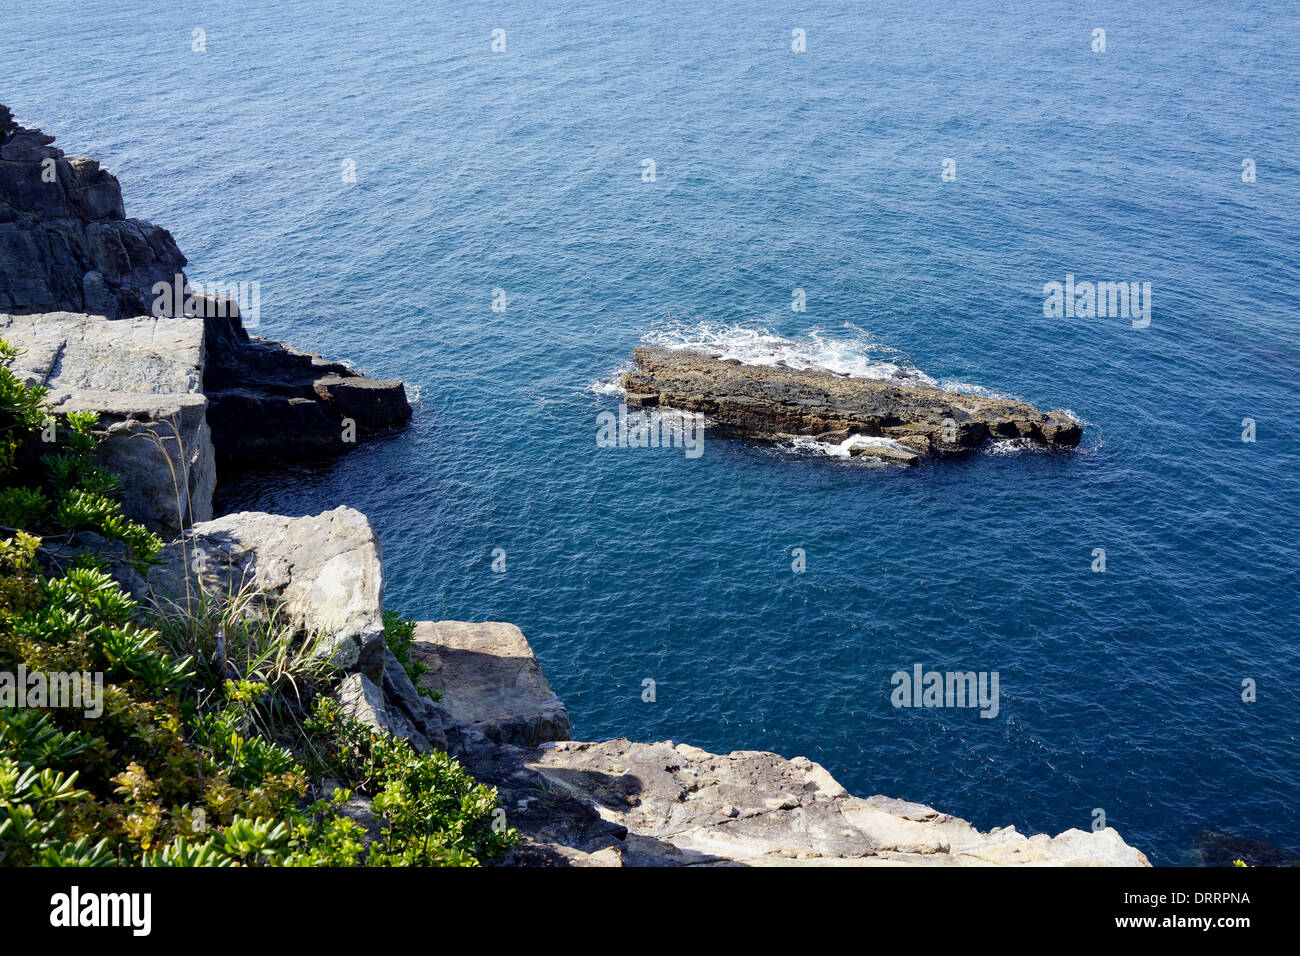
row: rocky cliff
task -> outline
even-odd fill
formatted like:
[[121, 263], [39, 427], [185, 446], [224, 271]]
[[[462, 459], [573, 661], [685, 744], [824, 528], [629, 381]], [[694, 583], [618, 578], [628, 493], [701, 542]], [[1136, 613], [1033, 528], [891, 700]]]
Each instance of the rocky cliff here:
[[0, 103], [0, 312], [17, 313], [58, 312], [90, 313], [111, 318], [149, 314], [155, 282], [170, 282], [183, 271], [186, 261], [169, 231], [142, 220], [126, 219], [119, 181], [92, 159], [67, 156], [52, 144], [55, 137], [16, 124], [8, 107]]
[[[322, 458], [348, 451], [359, 440], [405, 424], [411, 413], [402, 382], [372, 380], [340, 364], [246, 332], [237, 302], [228, 296], [203, 294], [184, 277], [187, 261], [169, 231], [146, 221], [126, 218], [119, 181], [92, 159], [66, 156], [47, 133], [18, 125], [8, 107], [0, 104], [0, 321], [13, 344], [50, 356], [37, 379], [60, 394], [60, 408], [91, 407], [107, 393], [134, 398], [109, 400], [141, 430], [158, 432], [180, 404], [205, 407], [206, 435], [199, 436], [187, 422], [184, 459], [208, 459], [234, 466]], [[149, 359], [161, 339], [200, 347], [191, 382], [156, 376]], [[94, 367], [93, 383], [68, 378], [66, 349], [92, 349], [97, 341], [107, 344], [103, 354], [76, 356], [77, 374]], [[190, 324], [190, 330], [153, 324], [155, 338], [109, 324], [146, 317]], [[210, 515], [210, 487], [200, 482], [189, 490], [196, 517]], [[135, 515], [161, 528], [152, 503]], [[102, 393], [82, 399], [81, 391]]]
[[1026, 836], [1009, 827], [984, 832], [935, 808], [883, 796], [854, 797], [818, 764], [804, 757], [786, 758], [760, 750], [715, 754], [674, 741], [639, 743], [624, 739], [583, 743], [570, 741], [570, 721], [519, 628], [504, 623], [426, 622], [417, 625], [413, 655], [430, 666], [421, 683], [442, 692], [441, 705], [422, 697], [382, 641], [383, 574], [380, 545], [363, 514], [342, 507], [316, 516], [297, 518], [242, 512], [197, 525], [170, 546], [161, 565], [134, 586], [146, 600], [182, 602], [203, 590], [219, 594], [244, 585], [255, 587], [268, 609], [280, 607], [306, 631], [329, 633], [328, 649], [344, 673], [335, 695], [354, 716], [425, 749], [435, 747], [452, 752], [479, 779], [496, 787], [508, 820], [524, 837], [504, 864], [585, 866], [780, 865], [962, 866], [1005, 865], [1146, 866], [1146, 858], [1111, 829]]

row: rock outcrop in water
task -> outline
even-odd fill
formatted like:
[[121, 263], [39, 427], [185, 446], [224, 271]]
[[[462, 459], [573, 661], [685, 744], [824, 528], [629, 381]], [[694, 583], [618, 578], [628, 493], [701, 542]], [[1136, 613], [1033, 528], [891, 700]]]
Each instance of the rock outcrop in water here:
[[799, 436], [840, 444], [856, 436], [890, 441], [853, 446], [851, 453], [913, 465], [922, 457], [972, 452], [990, 439], [1021, 439], [1064, 450], [1078, 445], [1082, 426], [1063, 411], [1045, 413], [1027, 403], [946, 391], [927, 384], [853, 378], [822, 370], [744, 364], [700, 351], [644, 347], [634, 350], [635, 367], [621, 376], [629, 407], [663, 406], [702, 414], [723, 435], [764, 440], [779, 440]]
[[[108, 423], [127, 419], [159, 425], [179, 400], [173, 386], [160, 387], [136, 357], [133, 332], [103, 326], [120, 320], [189, 323], [194, 330], [169, 329], [160, 336], [200, 344], [196, 381], [184, 390], [190, 403], [206, 401], [206, 428], [216, 460], [222, 464], [249, 465], [322, 458], [348, 451], [361, 439], [406, 424], [411, 413], [402, 382], [372, 380], [342, 365], [245, 332], [237, 303], [229, 297], [195, 294], [182, 273], [187, 261], [169, 231], [142, 220], [126, 218], [120, 183], [94, 160], [66, 156], [46, 133], [17, 125], [8, 108], [0, 104], [0, 324], [16, 346], [42, 351], [67, 328], [78, 348], [55, 344], [47, 385], [63, 390], [61, 410], [100, 405]], [[201, 441], [189, 423], [182, 424], [195, 440], [184, 454], [202, 456]], [[147, 511], [132, 514], [167, 530], [168, 522]], [[196, 521], [210, 515], [210, 489], [207, 509], [201, 503], [194, 509]], [[157, 284], [182, 292], [163, 297], [154, 292]], [[100, 354], [88, 349], [95, 340], [109, 343]], [[192, 488], [194, 501], [201, 502], [203, 485]], [[74, 386], [72, 382], [94, 379], [93, 386]], [[115, 408], [111, 396], [130, 397]], [[85, 397], [78, 394], [85, 387], [98, 394]]]
[[343, 365], [268, 339], [248, 335], [241, 324], [238, 307], [228, 300], [209, 310], [204, 322], [207, 360], [203, 389], [209, 401], [208, 419], [219, 464], [239, 466], [329, 458], [355, 447], [355, 442], [406, 425], [412, 414], [402, 381], [371, 379]]

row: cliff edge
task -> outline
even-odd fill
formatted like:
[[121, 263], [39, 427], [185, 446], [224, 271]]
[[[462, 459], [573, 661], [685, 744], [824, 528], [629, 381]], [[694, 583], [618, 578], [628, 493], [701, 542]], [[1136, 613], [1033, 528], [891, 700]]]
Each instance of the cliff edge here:
[[[717, 755], [678, 742], [571, 742], [568, 710], [552, 690], [521, 630], [501, 623], [425, 622], [416, 628], [414, 655], [430, 667], [422, 680], [443, 694], [442, 705], [422, 696], [384, 641], [382, 546], [365, 516], [346, 507], [303, 518], [248, 512], [210, 518], [217, 465], [314, 458], [347, 450], [350, 425], [361, 435], [401, 425], [411, 415], [401, 383], [369, 380], [337, 364], [246, 333], [235, 304], [221, 297], [183, 295], [180, 309], [158, 310], [152, 298], [157, 283], [171, 283], [187, 262], [168, 231], [125, 217], [118, 181], [93, 161], [64, 156], [44, 133], [23, 127], [0, 105], [0, 336], [28, 350], [14, 369], [29, 382], [45, 386], [59, 411], [94, 410], [100, 414], [101, 456], [127, 479], [127, 513], [175, 537], [146, 577], [108, 555], [113, 572], [135, 596], [165, 609], [251, 587], [261, 608], [286, 615], [301, 632], [325, 636], [324, 649], [339, 672], [334, 694], [351, 715], [424, 749], [451, 752], [476, 778], [497, 788], [500, 804], [523, 838], [502, 863], [521, 865], [1150, 865], [1112, 829], [1025, 837], [1009, 827], [985, 832], [933, 808], [881, 796], [854, 797], [813, 761], [753, 750]], [[639, 356], [642, 376], [626, 383], [644, 404], [693, 402]], [[995, 426], [1071, 444], [1068, 424], [1016, 410]], [[815, 408], [806, 427], [842, 427]], [[925, 435], [944, 423], [928, 408]]]

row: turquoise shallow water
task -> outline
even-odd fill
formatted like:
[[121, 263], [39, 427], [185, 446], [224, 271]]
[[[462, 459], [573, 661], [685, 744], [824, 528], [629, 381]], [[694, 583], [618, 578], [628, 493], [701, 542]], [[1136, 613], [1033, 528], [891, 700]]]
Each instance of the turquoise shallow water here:
[[[98, 157], [123, 180], [129, 213], [170, 227], [199, 278], [259, 281], [264, 333], [411, 383], [421, 396], [412, 428], [331, 466], [247, 477], [222, 489], [223, 505], [304, 513], [348, 503], [370, 514], [384, 541], [389, 603], [414, 618], [508, 619], [522, 626], [573, 718], [577, 738], [682, 739], [710, 749], [761, 748], [820, 760], [850, 789], [927, 802], [976, 822], [1038, 831], [1091, 826], [1095, 808], [1157, 863], [1183, 863], [1198, 832], [1220, 828], [1300, 851], [1298, 532], [1300, 375], [1296, 201], [1300, 22], [1291, 4], [1181, 3], [1175, 14], [1096, 2], [1064, 15], [1055, 4], [887, 3], [754, 10], [749, 4], [555, 4], [540, 17], [530, 4], [191, 3], [23, 4], [0, 2], [1, 99], [73, 153]], [[761, 328], [768, 356], [804, 356], [871, 371], [882, 361], [1073, 411], [1089, 423], [1078, 455], [994, 454], [909, 471], [861, 469], [834, 459], [707, 439], [705, 454], [596, 448], [596, 415], [619, 401], [603, 387], [643, 339], [708, 337], [751, 352]], [[891, 673], [914, 666], [1000, 673], [1000, 713], [890, 707]], [[1152, 283], [1151, 327], [1116, 318], [1045, 318], [1042, 285], [1066, 276]], [[1107, 51], [1089, 50], [1093, 27], [1107, 29]], [[790, 51], [794, 27], [807, 30], [807, 53]], [[806, 549], [807, 572], [793, 574], [791, 548]], [[1243, 418], [1257, 421], [1257, 443], [1241, 442]], [[490, 52], [492, 29], [506, 30], [506, 53]], [[1258, 701], [1241, 702], [1242, 679], [1257, 681]], [[1257, 161], [1257, 182], [1241, 182], [1244, 157]], [[207, 52], [191, 51], [192, 29], [205, 30]], [[493, 548], [505, 549], [506, 573], [491, 571]], [[957, 182], [940, 181], [947, 157], [957, 160]], [[794, 288], [806, 290], [806, 312], [790, 310]], [[1107, 551], [1106, 573], [1090, 570], [1097, 547]], [[656, 182], [642, 182], [643, 159], [655, 159]]]

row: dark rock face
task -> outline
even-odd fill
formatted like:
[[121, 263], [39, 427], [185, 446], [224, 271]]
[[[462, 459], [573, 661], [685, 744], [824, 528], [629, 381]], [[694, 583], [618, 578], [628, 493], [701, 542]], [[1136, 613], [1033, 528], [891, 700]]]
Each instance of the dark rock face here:
[[246, 332], [233, 298], [195, 294], [182, 273], [187, 261], [168, 231], [142, 220], [126, 219], [119, 181], [93, 160], [65, 156], [48, 134], [18, 126], [8, 108], [0, 104], [0, 314], [86, 313], [114, 320], [154, 314], [155, 283], [181, 288], [181, 302], [172, 294], [161, 300], [167, 313], [204, 317], [202, 389], [209, 401], [207, 418], [217, 462], [223, 466], [289, 462], [330, 457], [349, 450], [365, 437], [404, 425], [412, 415], [402, 382], [372, 380], [344, 366]]
[[205, 352], [204, 391], [209, 400], [208, 419], [218, 464], [235, 466], [326, 458], [350, 450], [359, 440], [404, 425], [412, 415], [402, 381], [372, 380], [342, 365], [264, 338], [247, 335], [233, 300], [205, 299]]
[[149, 314], [155, 282], [173, 282], [187, 263], [170, 232], [146, 221], [126, 218], [119, 182], [93, 159], [69, 157], [51, 144], [55, 137], [16, 125], [8, 108], [0, 104], [0, 313], [77, 312], [116, 318]]
[[854, 436], [891, 439], [895, 446], [854, 447], [851, 454], [893, 460], [907, 465], [917, 456], [944, 455], [972, 451], [992, 438], [1025, 439], [1060, 450], [1076, 446], [1081, 438], [1081, 425], [1063, 412], [1045, 413], [1027, 403], [949, 392], [929, 385], [851, 378], [822, 370], [748, 365], [696, 351], [643, 347], [634, 350], [635, 369], [624, 373], [622, 380], [629, 407], [665, 406], [702, 414], [725, 436], [773, 440], [793, 436], [808, 436], [839, 444]]

